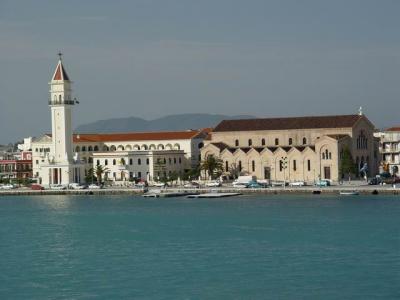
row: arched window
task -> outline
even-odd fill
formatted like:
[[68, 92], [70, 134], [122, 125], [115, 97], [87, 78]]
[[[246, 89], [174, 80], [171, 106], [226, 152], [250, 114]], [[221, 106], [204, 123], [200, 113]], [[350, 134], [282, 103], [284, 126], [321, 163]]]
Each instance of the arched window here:
[[94, 147], [94, 151], [99, 151], [99, 147], [97, 145], [95, 146]]
[[228, 161], [225, 161], [225, 171], [228, 172], [229, 170]]
[[116, 151], [116, 147], [117, 146], [113, 145], [110, 147], [110, 151]]
[[303, 145], [306, 145], [307, 144], [307, 140], [304, 136], [303, 138]]
[[89, 157], [88, 160], [89, 163], [93, 163], [93, 158], [91, 157]]
[[325, 158], [325, 153], [323, 151], [322, 156], [323, 161]]
[[109, 147], [105, 145], [103, 147], [103, 151], [109, 151]]
[[331, 152], [329, 152], [329, 159], [332, 159]]
[[325, 151], [325, 155], [326, 159], [328, 159], [329, 153], [327, 149]]
[[182, 162], [182, 160], [180, 156], [178, 162], [179, 160], [179, 164], [183, 163]]
[[86, 147], [84, 146], [82, 146], [82, 152], [86, 152]]
[[292, 145], [293, 141], [292, 138], [289, 138], [289, 145]]
[[105, 159], [105, 165], [108, 165], [108, 161], [109, 160]]
[[100, 160], [97, 160], [96, 163], [97, 166], [101, 165], [100, 164]]
[[239, 145], [239, 140], [237, 138], [235, 141], [235, 146], [238, 147]]
[[[80, 148], [81, 147], [77, 146], [76, 145], [75, 152], [80, 152]], [[36, 150], [36, 152], [37, 152], [37, 151]]]
[[265, 146], [266, 142], [265, 144], [265, 140], [264, 137], [261, 141], [262, 146]]
[[166, 164], [166, 158], [164, 158], [163, 161], [164, 164]]
[[149, 158], [146, 158], [146, 165], [149, 165]]
[[113, 165], [116, 165], [116, 159], [113, 159]]
[[62, 97], [63, 96], [59, 95], [59, 100], [60, 104], [62, 101]]
[[122, 158], [121, 161], [121, 165], [125, 165], [126, 163], [124, 158]]
[[293, 160], [293, 171], [296, 171], [297, 169], [297, 165], [296, 160]]
[[169, 164], [173, 163], [172, 162], [172, 158], [169, 158]]
[[202, 142], [198, 144], [198, 149], [199, 149], [203, 148], [204, 144], [204, 142], [203, 144]]
[[252, 160], [252, 172], [255, 172], [255, 162], [256, 161]]
[[249, 139], [248, 142], [248, 146], [252, 146], [252, 139]]
[[242, 170], [242, 163], [239, 159], [238, 165], [239, 169], [239, 172], [243, 171]]
[[93, 147], [91, 146], [89, 146], [88, 149], [89, 152], [92, 152], [93, 151]]
[[277, 138], [275, 138], [275, 145], [279, 145], [279, 139]]
[[139, 157], [138, 161], [138, 165], [141, 165], [141, 159]]

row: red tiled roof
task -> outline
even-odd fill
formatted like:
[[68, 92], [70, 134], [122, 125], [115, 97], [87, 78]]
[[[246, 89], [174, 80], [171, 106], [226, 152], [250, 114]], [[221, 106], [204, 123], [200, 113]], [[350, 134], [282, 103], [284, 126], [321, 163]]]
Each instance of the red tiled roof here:
[[317, 116], [301, 117], [279, 118], [248, 119], [236, 120], [224, 120], [218, 124], [214, 130], [214, 132], [243, 131], [270, 130], [306, 129], [325, 128], [332, 128], [353, 127], [358, 120], [365, 116], [355, 115], [336, 115], [334, 116]]
[[395, 126], [397, 127], [392, 127], [385, 130], [386, 131], [400, 131], [400, 126]]
[[53, 80], [69, 80], [69, 76], [67, 74], [63, 65], [61, 61], [60, 60], [56, 68], [53, 78]]
[[73, 140], [75, 143], [84, 142], [108, 142], [131, 141], [154, 140], [174, 140], [191, 139], [196, 137], [201, 134], [202, 134], [202, 130], [191, 130], [187, 131], [182, 131], [160, 132], [143, 132], [121, 133], [95, 134], [73, 134]]

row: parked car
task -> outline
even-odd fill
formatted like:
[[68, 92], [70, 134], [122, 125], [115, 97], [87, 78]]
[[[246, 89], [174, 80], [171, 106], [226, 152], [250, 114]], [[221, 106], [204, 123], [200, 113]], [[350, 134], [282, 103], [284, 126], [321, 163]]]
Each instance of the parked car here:
[[183, 187], [188, 188], [199, 188], [199, 184], [195, 182], [190, 182], [183, 185], [185, 186]]
[[159, 187], [165, 187], [167, 184], [163, 182], [156, 182], [152, 184], [154, 185], [152, 186]]
[[52, 185], [51, 184], [50, 189], [55, 190], [65, 190], [66, 188], [66, 186], [61, 184], [54, 184], [56, 185]]
[[221, 186], [221, 182], [219, 181], [209, 181], [211, 182], [207, 182], [205, 185], [208, 187], [219, 187]]
[[248, 188], [246, 187], [250, 184], [247, 182], [239, 182], [235, 181], [232, 183], [233, 187], [240, 188]]
[[284, 182], [286, 181], [271, 181], [271, 186], [275, 187], [279, 186], [283, 187], [288, 184]]
[[96, 184], [91, 184], [87, 187], [90, 189], [99, 189], [102, 187]]
[[249, 188], [262, 188], [267, 187], [261, 184], [256, 181], [252, 181], [248, 183], [246, 187]]
[[291, 182], [290, 181], [289, 186], [294, 187], [296, 186], [301, 187], [306, 185], [304, 181], [293, 181], [295, 182]]
[[326, 187], [331, 185], [330, 180], [322, 179], [315, 182], [316, 187], [317, 186], [322, 187]]
[[10, 184], [5, 184], [0, 187], [0, 188], [4, 190], [9, 190], [14, 189], [14, 185]]
[[380, 185], [382, 183], [382, 179], [379, 177], [373, 177], [375, 178], [371, 178], [368, 183], [370, 185]]
[[86, 187], [85, 185], [81, 185], [78, 183], [71, 183], [70, 185], [69, 183], [69, 188], [72, 189], [85, 189]]
[[38, 184], [32, 184], [31, 187], [32, 190], [44, 190], [44, 187], [42, 185]]
[[400, 178], [398, 177], [392, 177], [388, 178], [385, 178], [383, 181], [384, 184], [393, 184], [400, 183]]

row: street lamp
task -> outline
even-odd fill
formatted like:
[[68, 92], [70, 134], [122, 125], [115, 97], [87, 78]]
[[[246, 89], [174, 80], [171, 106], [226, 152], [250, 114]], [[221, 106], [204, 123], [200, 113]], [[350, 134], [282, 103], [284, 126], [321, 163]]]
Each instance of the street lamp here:
[[281, 161], [282, 167], [284, 174], [284, 189], [286, 186], [286, 173], [285, 171], [287, 167], [287, 157], [281, 157]]

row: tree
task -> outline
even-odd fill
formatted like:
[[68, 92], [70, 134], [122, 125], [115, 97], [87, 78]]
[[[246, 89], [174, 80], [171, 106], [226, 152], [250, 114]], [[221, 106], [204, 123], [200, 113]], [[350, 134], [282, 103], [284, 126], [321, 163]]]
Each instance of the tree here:
[[348, 147], [344, 147], [342, 154], [342, 158], [341, 158], [339, 166], [339, 170], [343, 178], [345, 174], [348, 174], [349, 180], [349, 182], [351, 178], [351, 174], [355, 174], [357, 173], [357, 169], [355, 163], [353, 159], [350, 151]]
[[201, 162], [200, 167], [201, 165], [201, 170], [204, 170], [211, 178], [212, 179], [218, 178], [222, 173], [223, 169], [223, 162], [220, 158], [216, 158], [212, 155], [210, 155], [206, 157], [206, 159]]
[[106, 167], [100, 166], [102, 165], [97, 165], [94, 171], [94, 172], [96, 175], [97, 179], [97, 183], [99, 184], [101, 183], [102, 175], [110, 170]]
[[237, 179], [240, 174], [240, 170], [241, 171], [238, 164], [234, 163], [232, 163], [229, 168], [230, 177], [234, 179]]
[[93, 183], [96, 178], [95, 176], [95, 172], [93, 168], [90, 168], [88, 171], [86, 177], [85, 175], [85, 179], [86, 183]]

